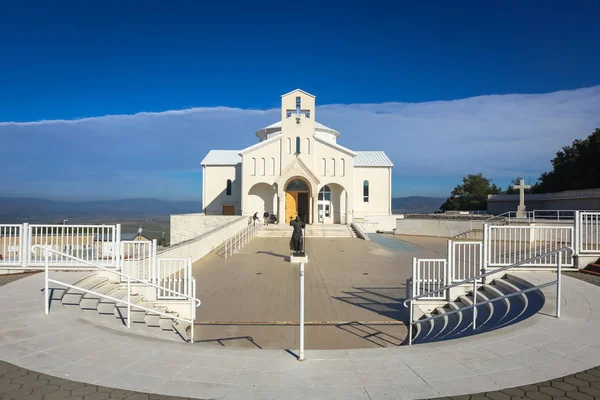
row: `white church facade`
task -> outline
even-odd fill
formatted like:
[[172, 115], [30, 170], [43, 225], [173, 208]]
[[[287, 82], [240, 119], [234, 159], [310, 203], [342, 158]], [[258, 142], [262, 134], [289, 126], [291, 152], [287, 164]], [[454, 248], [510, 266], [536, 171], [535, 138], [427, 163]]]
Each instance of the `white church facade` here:
[[391, 215], [391, 188], [393, 164], [383, 151], [353, 151], [338, 144], [339, 132], [315, 121], [315, 96], [298, 89], [282, 96], [281, 120], [256, 132], [258, 143], [241, 150], [211, 150], [201, 162], [203, 174], [202, 202], [205, 215], [252, 215], [256, 213], [261, 218], [265, 210], [276, 216], [279, 222], [288, 224], [291, 218], [298, 216], [307, 223], [346, 224], [357, 218]]

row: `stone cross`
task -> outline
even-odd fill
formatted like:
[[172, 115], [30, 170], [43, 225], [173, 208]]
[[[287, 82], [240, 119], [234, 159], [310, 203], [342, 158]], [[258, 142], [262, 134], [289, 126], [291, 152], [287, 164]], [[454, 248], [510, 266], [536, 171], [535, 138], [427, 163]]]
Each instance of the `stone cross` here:
[[514, 187], [515, 189], [519, 189], [519, 205], [517, 211], [517, 218], [525, 218], [526, 216], [525, 210], [526, 211], [524, 200], [525, 190], [531, 188], [531, 185], [525, 185], [524, 181], [522, 178], [519, 185], [515, 185]]

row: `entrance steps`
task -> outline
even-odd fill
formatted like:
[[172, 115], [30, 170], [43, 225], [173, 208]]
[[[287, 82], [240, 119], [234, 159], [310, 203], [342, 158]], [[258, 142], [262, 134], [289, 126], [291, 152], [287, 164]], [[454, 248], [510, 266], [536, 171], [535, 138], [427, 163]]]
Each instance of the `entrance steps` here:
[[[358, 237], [350, 225], [331, 224], [317, 224], [315, 225], [307, 225], [305, 232], [307, 238], [355, 238]], [[257, 232], [257, 236], [262, 237], [291, 237], [293, 230], [292, 226], [282, 225], [270, 225], [264, 226], [263, 224]]]
[[[62, 286], [52, 289], [52, 302], [59, 301], [68, 312], [77, 313], [79, 317], [85, 319], [94, 324], [102, 325], [108, 328], [134, 333], [139, 335], [177, 341], [189, 340], [187, 329], [189, 324], [175, 320], [137, 308], [131, 306], [131, 327], [127, 329], [127, 305], [90, 293], [86, 293], [76, 289], [69, 288], [65, 290]], [[91, 291], [117, 299], [127, 300], [127, 285], [123, 283], [95, 274], [66, 273], [61, 278], [65, 282], [82, 289]], [[138, 291], [136, 285], [132, 284], [131, 289], [130, 302], [141, 306], [177, 317], [178, 313], [170, 311], [166, 307], [147, 300]]]
[[[477, 306], [476, 329], [473, 329], [473, 292], [471, 291], [441, 306], [432, 306], [413, 326], [413, 344], [433, 342], [460, 338], [494, 330], [519, 322], [537, 313], [543, 306], [545, 301], [540, 291], [534, 291], [517, 295], [496, 301]], [[477, 292], [477, 302], [482, 302], [513, 293], [532, 287], [530, 283], [513, 274], [506, 274], [502, 278], [494, 279], [490, 284], [479, 284]], [[420, 322], [418, 321], [436, 316], [442, 316], [436, 319]], [[458, 312], [445, 316], [443, 315], [454, 310]], [[420, 309], [426, 308], [426, 304], [420, 304]]]

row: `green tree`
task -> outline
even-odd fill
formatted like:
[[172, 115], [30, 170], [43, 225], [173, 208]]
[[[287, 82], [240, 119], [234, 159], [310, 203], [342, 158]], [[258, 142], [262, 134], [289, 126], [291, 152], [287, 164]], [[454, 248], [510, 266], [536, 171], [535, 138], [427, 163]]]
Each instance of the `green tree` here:
[[533, 189], [534, 193], [544, 193], [594, 188], [600, 188], [600, 129], [596, 129], [590, 136], [582, 140], [575, 140], [572, 145], [563, 147], [562, 150], [556, 153], [556, 157], [552, 160], [553, 170], [542, 174]]
[[493, 184], [491, 180], [486, 178], [480, 173], [478, 174], [470, 174], [463, 178], [463, 184], [455, 187], [450, 196], [440, 208], [442, 211], [455, 210], [460, 210], [464, 211], [473, 210], [483, 210], [487, 209], [487, 194], [500, 194], [501, 188]]

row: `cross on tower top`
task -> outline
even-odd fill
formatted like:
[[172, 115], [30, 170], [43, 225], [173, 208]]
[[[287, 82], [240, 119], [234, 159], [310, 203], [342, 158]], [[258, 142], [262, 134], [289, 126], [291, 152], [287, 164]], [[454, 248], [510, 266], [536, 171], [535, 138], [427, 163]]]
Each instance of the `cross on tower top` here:
[[286, 116], [287, 118], [291, 117], [292, 113], [295, 111], [297, 123], [301, 122], [300, 121], [301, 115], [303, 114], [307, 117], [305, 118], [310, 118], [310, 110], [302, 110], [301, 107], [301, 97], [297, 96], [299, 97], [296, 97], [296, 106], [295, 110], [286, 110]]

